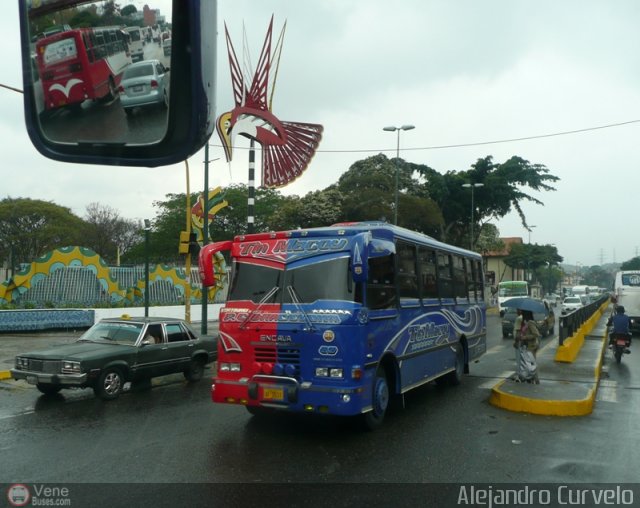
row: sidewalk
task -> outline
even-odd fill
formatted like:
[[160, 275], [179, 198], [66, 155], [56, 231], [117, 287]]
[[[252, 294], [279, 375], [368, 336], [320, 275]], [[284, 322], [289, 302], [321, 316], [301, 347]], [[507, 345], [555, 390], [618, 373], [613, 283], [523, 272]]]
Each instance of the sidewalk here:
[[554, 359], [558, 345], [557, 340], [548, 344], [538, 352], [537, 359], [540, 384], [518, 383], [511, 379], [503, 380], [494, 386], [489, 401], [492, 405], [512, 411], [543, 415], [560, 416], [577, 416], [591, 414], [599, 381], [604, 350], [606, 346], [606, 326], [607, 316], [603, 314], [589, 334], [585, 336], [584, 343], [575, 361], [571, 363], [559, 362]]

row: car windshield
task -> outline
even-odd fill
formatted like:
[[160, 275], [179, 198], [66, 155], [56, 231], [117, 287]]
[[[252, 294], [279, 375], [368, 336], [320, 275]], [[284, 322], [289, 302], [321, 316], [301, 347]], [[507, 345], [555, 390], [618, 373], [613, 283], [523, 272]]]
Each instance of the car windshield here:
[[582, 301], [580, 297], [567, 297], [564, 302], [565, 303], [581, 303], [581, 301]]
[[102, 322], [96, 324], [78, 339], [78, 342], [106, 342], [126, 344], [135, 344], [142, 330], [143, 325], [139, 323], [109, 322]]
[[127, 79], [146, 76], [150, 76], [154, 73], [153, 69], [153, 65], [149, 63], [145, 63], [144, 65], [129, 66], [123, 75], [123, 79]]

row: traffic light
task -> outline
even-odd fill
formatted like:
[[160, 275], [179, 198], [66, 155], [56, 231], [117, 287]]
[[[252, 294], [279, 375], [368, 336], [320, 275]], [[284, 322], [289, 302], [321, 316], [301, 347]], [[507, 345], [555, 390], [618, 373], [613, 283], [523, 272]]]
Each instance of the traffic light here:
[[189, 254], [197, 244], [196, 234], [186, 231], [181, 231], [180, 233], [179, 254]]

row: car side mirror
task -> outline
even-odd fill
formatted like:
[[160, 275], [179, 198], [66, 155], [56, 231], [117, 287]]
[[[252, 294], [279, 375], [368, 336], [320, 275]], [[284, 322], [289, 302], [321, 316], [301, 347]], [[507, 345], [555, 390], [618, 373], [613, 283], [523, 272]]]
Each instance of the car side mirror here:
[[[27, 130], [34, 146], [43, 156], [59, 161], [89, 164], [141, 166], [153, 167], [181, 162], [201, 148], [214, 129], [217, 5], [216, 0], [173, 0], [171, 12], [163, 13], [145, 6], [143, 22], [156, 23], [139, 27], [135, 17], [115, 16], [112, 2], [98, 0], [91, 3], [65, 0], [21, 1], [19, 3], [23, 75], [24, 107]], [[131, 122], [119, 98], [126, 92], [121, 85], [124, 73], [134, 60], [157, 60], [173, 70], [164, 107], [146, 108]], [[161, 29], [171, 31], [172, 51], [165, 55], [161, 44], [142, 43]]]

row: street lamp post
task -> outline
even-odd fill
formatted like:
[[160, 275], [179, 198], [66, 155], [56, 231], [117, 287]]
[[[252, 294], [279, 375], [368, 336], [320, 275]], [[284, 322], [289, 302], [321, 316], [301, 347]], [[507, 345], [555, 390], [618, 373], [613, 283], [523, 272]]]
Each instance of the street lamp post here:
[[145, 317], [149, 317], [149, 260], [150, 228], [150, 222], [148, 219], [144, 219], [145, 243], [145, 288], [144, 297], [145, 313]]
[[485, 185], [482, 183], [475, 183], [473, 184], [467, 183], [462, 185], [463, 188], [471, 188], [471, 213], [470, 236], [470, 250], [473, 250], [473, 241], [474, 235], [473, 237], [474, 219], [474, 189], [479, 187], [483, 187]]
[[538, 227], [535, 225], [530, 225], [528, 228], [528, 243], [531, 244], [531, 233], [532, 229]]
[[389, 126], [383, 128], [384, 131], [397, 132], [397, 145], [396, 160], [395, 183], [394, 216], [394, 225], [397, 225], [398, 221], [398, 203], [399, 181], [399, 157], [400, 135], [400, 131], [412, 130], [416, 127], [412, 125], [402, 125], [401, 127]]

